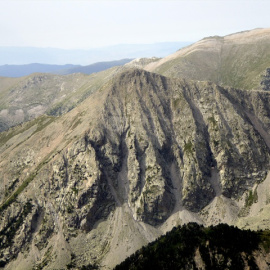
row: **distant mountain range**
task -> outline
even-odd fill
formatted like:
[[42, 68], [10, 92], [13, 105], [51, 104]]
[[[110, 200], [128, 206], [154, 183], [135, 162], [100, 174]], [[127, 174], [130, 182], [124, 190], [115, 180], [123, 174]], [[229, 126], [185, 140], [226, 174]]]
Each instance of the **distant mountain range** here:
[[92, 74], [93, 73], [102, 71], [115, 66], [121, 66], [131, 61], [133, 59], [123, 59], [121, 60], [104, 62], [100, 62], [85, 66], [68, 64], [66, 65], [54, 65], [34, 63], [30, 64], [22, 65], [6, 65], [0, 66], [0, 76], [7, 77], [20, 77], [29, 75], [36, 72], [43, 73], [50, 73], [64, 75], [76, 73]]
[[103, 61], [113, 61], [117, 59], [131, 58], [150, 57], [156, 56], [157, 57], [163, 57], [175, 52], [181, 48], [191, 44], [191, 42], [163, 42], [165, 43], [145, 44], [129, 44], [117, 45], [100, 48], [84, 50], [70, 50], [51, 48], [18, 47], [0, 47], [0, 65], [10, 64], [11, 65], [20, 65], [32, 63], [37, 63], [61, 65], [71, 64], [78, 65], [87, 65]]

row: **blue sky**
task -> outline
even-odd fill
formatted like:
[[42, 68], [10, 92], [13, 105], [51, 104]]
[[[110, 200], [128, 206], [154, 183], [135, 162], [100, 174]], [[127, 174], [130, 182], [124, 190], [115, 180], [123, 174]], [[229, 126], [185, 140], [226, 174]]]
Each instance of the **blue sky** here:
[[113, 0], [109, 1], [49, 0], [45, 1], [37, 0], [33, 1], [17, 0], [0, 0], [0, 46], [18, 46], [49, 47], [71, 49], [83, 49], [120, 44], [136, 44], [175, 41], [196, 41], [204, 37], [214, 35], [224, 35], [240, 31], [261, 27], [265, 28], [270, 27], [269, 11], [270, 7], [270, 1], [254, 0], [224, 0], [203, 0], [197, 1], [193, 0], [165, 1], [161, 0], [121, 1]]

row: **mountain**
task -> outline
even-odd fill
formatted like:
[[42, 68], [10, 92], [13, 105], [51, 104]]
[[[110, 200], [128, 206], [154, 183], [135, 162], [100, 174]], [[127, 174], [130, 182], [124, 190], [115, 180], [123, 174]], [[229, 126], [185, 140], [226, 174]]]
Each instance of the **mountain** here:
[[223, 37], [215, 36], [203, 39], [166, 57], [155, 63], [149, 64], [146, 70], [159, 73], [166, 76], [185, 78], [195, 80], [203, 80], [211, 81], [217, 84], [227, 86], [244, 89], [258, 89], [270, 90], [270, 86], [269, 82], [270, 54], [269, 48], [270, 44], [270, 28], [266, 29], [257, 29], [234, 34]]
[[166, 77], [139, 69], [131, 68], [115, 74], [72, 110], [60, 116], [42, 116], [0, 133], [0, 169], [1, 173], [0, 200], [0, 250], [0, 263], [7, 269], [41, 269], [81, 268], [87, 265], [98, 265], [101, 269], [112, 268], [138, 249], [180, 224], [191, 222], [207, 225], [225, 223], [251, 229], [269, 229], [270, 209], [269, 193], [270, 129], [269, 105], [270, 92], [241, 90], [219, 86], [210, 82], [202, 82]]
[[[115, 67], [91, 75], [75, 74], [64, 76], [38, 73], [18, 78], [0, 78], [0, 112], [2, 131], [0, 135], [0, 267], [7, 269], [111, 269], [136, 251], [177, 226], [192, 222], [211, 227], [206, 229], [194, 224], [184, 227], [189, 232], [194, 229], [196, 244], [185, 251], [190, 252], [184, 262], [187, 266], [197, 264], [209, 266], [209, 257], [218, 263], [238, 262], [254, 268], [265, 269], [258, 261], [268, 263], [269, 249], [264, 249], [268, 244], [267, 231], [247, 234], [220, 226], [217, 231], [210, 226], [224, 223], [244, 229], [257, 230], [269, 230], [270, 210], [270, 116], [268, 82], [269, 71], [266, 50], [262, 50], [268, 41], [268, 29], [259, 29], [220, 38], [207, 38], [163, 59], [136, 59], [120, 67]], [[234, 246], [227, 243], [231, 249], [241, 247], [233, 253], [220, 242], [207, 246], [207, 238], [213, 244], [212, 232], [229, 232], [237, 242]], [[218, 39], [223, 39], [220, 57], [220, 69], [214, 68], [216, 61], [211, 39], [216, 44]], [[250, 245], [242, 242], [255, 235], [259, 237], [252, 250], [241, 249]], [[259, 86], [242, 89], [248, 80]], [[220, 76], [217, 85], [214, 80], [217, 72]], [[192, 56], [192, 61], [188, 62], [186, 56]], [[239, 89], [231, 86], [242, 84]], [[235, 74], [232, 78], [224, 74]], [[237, 74], [234, 65], [238, 65]]]
[[55, 65], [39, 64], [17, 65], [6, 65], [0, 66], [0, 76], [7, 77], [20, 77], [29, 75], [33, 73], [49, 73], [63, 75], [78, 73], [90, 74], [98, 72], [103, 71], [112, 67], [117, 66], [121, 66], [131, 61], [133, 59], [124, 59], [120, 60], [107, 62], [101, 62], [86, 66], [74, 65]]
[[[152, 58], [142, 58], [134, 60], [130, 62], [130, 58], [117, 61], [107, 62], [103, 62], [83, 67], [66, 70], [59, 70], [54, 72], [65, 74], [71, 73], [71, 75], [58, 75], [39, 73], [32, 74], [21, 78], [14, 78], [0, 77], [0, 132], [6, 130], [11, 127], [35, 118], [43, 114], [52, 115], [56, 116], [65, 113], [73, 108], [82, 101], [99, 88], [119, 72], [134, 67], [138, 67], [142, 68], [148, 64], [159, 59], [154, 57]], [[87, 73], [96, 73], [89, 76], [82, 74], [75, 74], [76, 72]], [[97, 71], [104, 70], [101, 72]]]
[[191, 42], [162, 42], [164, 43], [146, 44], [124, 44], [98, 48], [80, 50], [49, 48], [19, 47], [0, 47], [0, 53], [1, 57], [0, 61], [0, 65], [22, 65], [32, 63], [37, 63], [61, 65], [71, 63], [75, 65], [87, 65], [99, 62], [109, 61], [113, 61], [116, 59], [137, 58], [146, 57], [163, 57], [172, 53], [181, 48], [191, 44]]
[[25, 77], [15, 78], [0, 77], [0, 131], [2, 131], [19, 124], [37, 117], [43, 114], [54, 115], [60, 115], [70, 110], [87, 97], [93, 92], [100, 88], [107, 80], [109, 80], [120, 67], [117, 67], [98, 73], [90, 75], [80, 74], [73, 74], [64, 76], [58, 75], [39, 73], [35, 73]]
[[80, 66], [63, 69], [56, 72], [58, 74], [64, 75], [68, 74], [79, 73], [90, 74], [106, 70], [115, 66], [121, 66], [126, 64], [133, 60], [134, 59], [122, 59], [120, 60], [104, 62], [100, 62], [85, 66]]
[[270, 232], [241, 231], [240, 229], [225, 224], [221, 224], [214, 227], [204, 228], [195, 223], [189, 223], [189, 224], [175, 228], [170, 232], [144, 247], [128, 258], [119, 265], [114, 268], [115, 270], [142, 269], [155, 269], [159, 270], [166, 269], [177, 269], [181, 270], [188, 269], [199, 269], [203, 270], [208, 269], [268, 269], [270, 264], [270, 254], [268, 253], [270, 246]]

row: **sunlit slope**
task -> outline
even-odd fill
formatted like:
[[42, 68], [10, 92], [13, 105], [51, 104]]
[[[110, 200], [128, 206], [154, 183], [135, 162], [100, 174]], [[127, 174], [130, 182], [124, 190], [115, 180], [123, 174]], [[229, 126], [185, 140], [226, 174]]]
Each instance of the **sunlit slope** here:
[[10, 127], [37, 117], [43, 114], [54, 115], [60, 115], [69, 111], [98, 89], [111, 78], [120, 67], [115, 67], [105, 71], [89, 75], [81, 74], [80, 73], [63, 76], [43, 73], [35, 73], [25, 77], [13, 78], [0, 77], [0, 131], [6, 130]]
[[221, 85], [244, 89], [262, 89], [261, 81], [265, 80], [266, 71], [270, 66], [270, 28], [266, 29], [258, 29], [234, 34], [223, 37], [216, 36], [205, 38], [155, 63], [151, 63], [145, 68], [146, 70], [156, 72], [167, 76], [185, 78], [196, 80], [211, 81]]

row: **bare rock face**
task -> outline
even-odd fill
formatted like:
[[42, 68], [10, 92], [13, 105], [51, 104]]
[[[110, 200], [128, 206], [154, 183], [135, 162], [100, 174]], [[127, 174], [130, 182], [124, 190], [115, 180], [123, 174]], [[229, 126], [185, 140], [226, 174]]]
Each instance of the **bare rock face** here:
[[260, 84], [261, 84], [263, 90], [270, 91], [270, 68], [267, 68], [264, 75], [262, 76], [262, 80]]
[[[37, 122], [29, 122], [16, 129], [1, 134], [1, 159], [0, 168], [2, 172], [0, 230], [1, 244], [0, 263], [10, 269], [25, 269], [42, 267], [46, 269], [61, 268], [86, 265], [92, 263], [111, 267], [143, 245], [164, 232], [163, 226], [173, 217], [179, 213], [189, 213], [187, 219], [197, 216], [218, 197], [232, 201], [236, 201], [265, 179], [269, 168], [270, 127], [269, 92], [259, 91], [250, 92], [220, 87], [212, 83], [188, 81], [168, 78], [141, 70], [133, 69], [122, 73], [106, 84], [75, 109], [58, 118], [43, 118]], [[21, 135], [19, 144], [13, 137]], [[183, 219], [180, 214], [176, 221], [181, 223]], [[204, 222], [203, 215], [199, 221]]]

